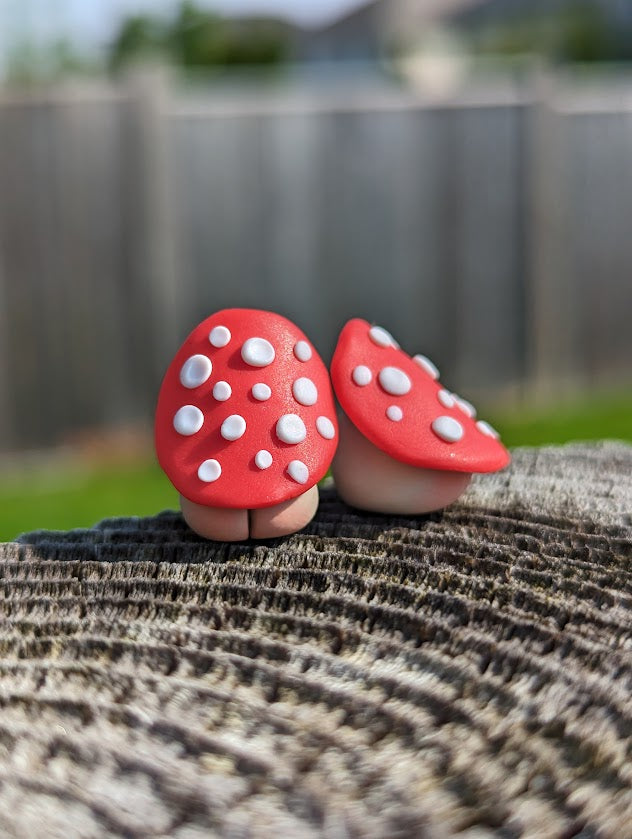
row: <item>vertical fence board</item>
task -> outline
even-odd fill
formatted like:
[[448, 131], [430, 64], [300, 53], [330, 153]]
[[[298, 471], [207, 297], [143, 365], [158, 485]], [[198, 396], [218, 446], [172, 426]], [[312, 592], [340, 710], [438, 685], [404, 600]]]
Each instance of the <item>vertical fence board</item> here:
[[524, 367], [524, 344], [522, 318], [524, 307], [520, 209], [523, 203], [520, 174], [522, 166], [520, 136], [523, 107], [479, 108], [452, 110], [454, 188], [456, 193], [455, 226], [449, 233], [456, 269], [453, 316], [456, 328], [452, 332], [457, 358], [456, 376], [459, 387], [497, 389], [514, 384], [522, 378]]
[[327, 279], [319, 274], [319, 215], [318, 198], [319, 180], [322, 170], [322, 141], [320, 115], [312, 113], [290, 113], [282, 112], [261, 117], [259, 122], [261, 142], [261, 186], [264, 211], [258, 223], [262, 226], [262, 248], [265, 266], [263, 272], [269, 302], [265, 304], [294, 321], [306, 331], [317, 346], [322, 347], [322, 324], [330, 317], [323, 292]]
[[546, 91], [546, 101], [535, 106], [531, 119], [530, 150], [530, 208], [529, 231], [531, 251], [530, 270], [527, 292], [527, 323], [530, 388], [543, 397], [580, 387], [578, 361], [581, 357], [580, 308], [569, 250], [569, 226], [571, 214], [571, 173], [567, 151], [569, 146], [569, 123], [554, 105], [555, 93]]
[[51, 441], [59, 425], [59, 409], [52, 390], [51, 370], [59, 367], [59, 343], [55, 340], [54, 327], [47, 318], [47, 298], [41, 291], [54, 283], [57, 264], [54, 231], [54, 198], [49, 178], [51, 168], [50, 106], [42, 101], [36, 105], [11, 103], [3, 108], [0, 135], [0, 186], [2, 197], [0, 204], [0, 245], [3, 257], [4, 302], [7, 308], [5, 319], [7, 350], [9, 354], [9, 393], [6, 402], [10, 405], [15, 437], [26, 444], [34, 440]]
[[632, 113], [595, 113], [568, 114], [565, 118], [569, 125], [569, 153], [572, 169], [569, 221], [569, 248], [572, 260], [570, 269], [579, 308], [578, 319], [577, 375], [583, 374], [589, 386], [615, 382], [632, 369], [632, 353], [628, 337], [630, 316], [632, 312], [632, 264], [630, 256], [630, 240], [632, 212]]

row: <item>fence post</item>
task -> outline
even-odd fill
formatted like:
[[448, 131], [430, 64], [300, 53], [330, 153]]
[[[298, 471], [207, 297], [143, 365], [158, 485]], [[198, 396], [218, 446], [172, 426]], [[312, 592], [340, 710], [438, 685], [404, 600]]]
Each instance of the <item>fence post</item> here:
[[5, 288], [7, 281], [3, 263], [3, 256], [0, 251], [0, 452], [12, 450], [16, 446], [14, 420], [14, 413], [11, 399], [9, 369], [9, 350], [7, 336], [6, 322], [8, 315], [8, 310], [5, 292]]
[[177, 292], [177, 274], [172, 211], [170, 159], [166, 101], [170, 93], [170, 78], [163, 69], [134, 71], [127, 81], [129, 96], [129, 193], [131, 230], [128, 237], [133, 281], [130, 291], [135, 336], [132, 340], [130, 364], [142, 397], [142, 414], [152, 413], [157, 388], [168, 361], [181, 338], [182, 303]]
[[581, 385], [579, 345], [580, 314], [572, 272], [572, 263], [569, 245], [570, 197], [569, 146], [566, 133], [568, 123], [559, 106], [559, 95], [551, 78], [543, 76], [535, 80], [535, 95], [529, 134], [531, 153], [529, 157], [530, 185], [529, 207], [531, 248], [530, 275], [526, 300], [527, 374], [529, 389], [535, 397], [544, 399], [560, 393], [573, 393]]

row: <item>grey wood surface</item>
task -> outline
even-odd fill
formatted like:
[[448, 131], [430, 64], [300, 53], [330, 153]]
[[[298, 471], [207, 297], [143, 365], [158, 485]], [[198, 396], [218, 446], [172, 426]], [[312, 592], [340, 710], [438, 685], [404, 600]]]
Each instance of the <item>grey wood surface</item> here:
[[632, 446], [614, 443], [517, 450], [508, 471], [478, 477], [460, 501], [445, 511], [422, 517], [389, 517], [357, 512], [340, 503], [333, 488], [324, 489], [317, 517], [304, 532], [272, 542], [229, 544], [200, 541], [173, 511], [152, 518], [107, 520], [88, 530], [31, 533], [0, 547], [0, 834], [9, 837], [171, 837], [197, 839], [204, 837], [422, 839], [426, 837], [600, 837], [618, 839], [632, 835], [630, 740], [632, 721]]

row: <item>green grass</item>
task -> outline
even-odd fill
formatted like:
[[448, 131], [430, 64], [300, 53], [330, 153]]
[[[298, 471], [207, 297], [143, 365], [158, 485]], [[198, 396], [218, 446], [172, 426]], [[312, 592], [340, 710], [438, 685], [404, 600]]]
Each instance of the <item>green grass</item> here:
[[90, 466], [72, 466], [52, 471], [48, 466], [45, 472], [31, 470], [19, 477], [0, 481], [0, 541], [9, 541], [21, 532], [37, 529], [56, 529], [61, 530], [92, 525], [101, 519], [113, 516], [139, 516], [150, 515], [164, 509], [175, 509], [178, 504], [178, 495], [158, 466], [151, 460], [116, 467]]
[[[21, 532], [37, 529], [67, 529], [92, 525], [101, 519], [113, 516], [151, 515], [161, 510], [177, 507], [177, 495], [155, 462], [148, 458], [139, 462], [116, 466], [64, 464], [48, 465], [43, 469], [24, 470], [18, 475], [0, 477], [0, 541], [9, 541]], [[556, 444], [576, 440], [616, 439], [632, 441], [632, 394], [594, 396], [590, 399], [529, 411], [488, 411], [482, 413], [502, 434], [506, 446]]]
[[577, 440], [617, 439], [632, 442], [632, 393], [616, 394], [596, 394], [591, 397], [538, 409], [494, 413], [489, 421], [501, 431], [503, 441], [508, 447], [559, 444]]

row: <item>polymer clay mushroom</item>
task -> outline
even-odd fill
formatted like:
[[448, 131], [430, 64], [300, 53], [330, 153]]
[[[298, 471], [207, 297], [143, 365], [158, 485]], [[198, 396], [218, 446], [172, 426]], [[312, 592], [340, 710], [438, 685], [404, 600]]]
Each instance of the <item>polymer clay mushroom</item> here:
[[318, 505], [318, 482], [329, 468], [339, 437], [333, 396], [327, 369], [304, 334], [286, 318], [270, 312], [247, 309], [227, 309], [208, 317], [190, 333], [168, 368], [159, 393], [155, 423], [155, 443], [159, 463], [179, 493], [183, 516], [191, 528], [205, 538], [226, 541], [280, 536], [300, 530], [312, 519]]
[[466, 488], [474, 472], [492, 472], [508, 466], [511, 457], [488, 422], [476, 421], [476, 412], [471, 404], [445, 389], [438, 380], [438, 369], [423, 355], [406, 355], [387, 331], [360, 319], [347, 322], [340, 335], [330, 369], [334, 390], [344, 413], [340, 419], [340, 440], [332, 469], [338, 493], [350, 505], [376, 512], [418, 514], [443, 508], [457, 499]]

